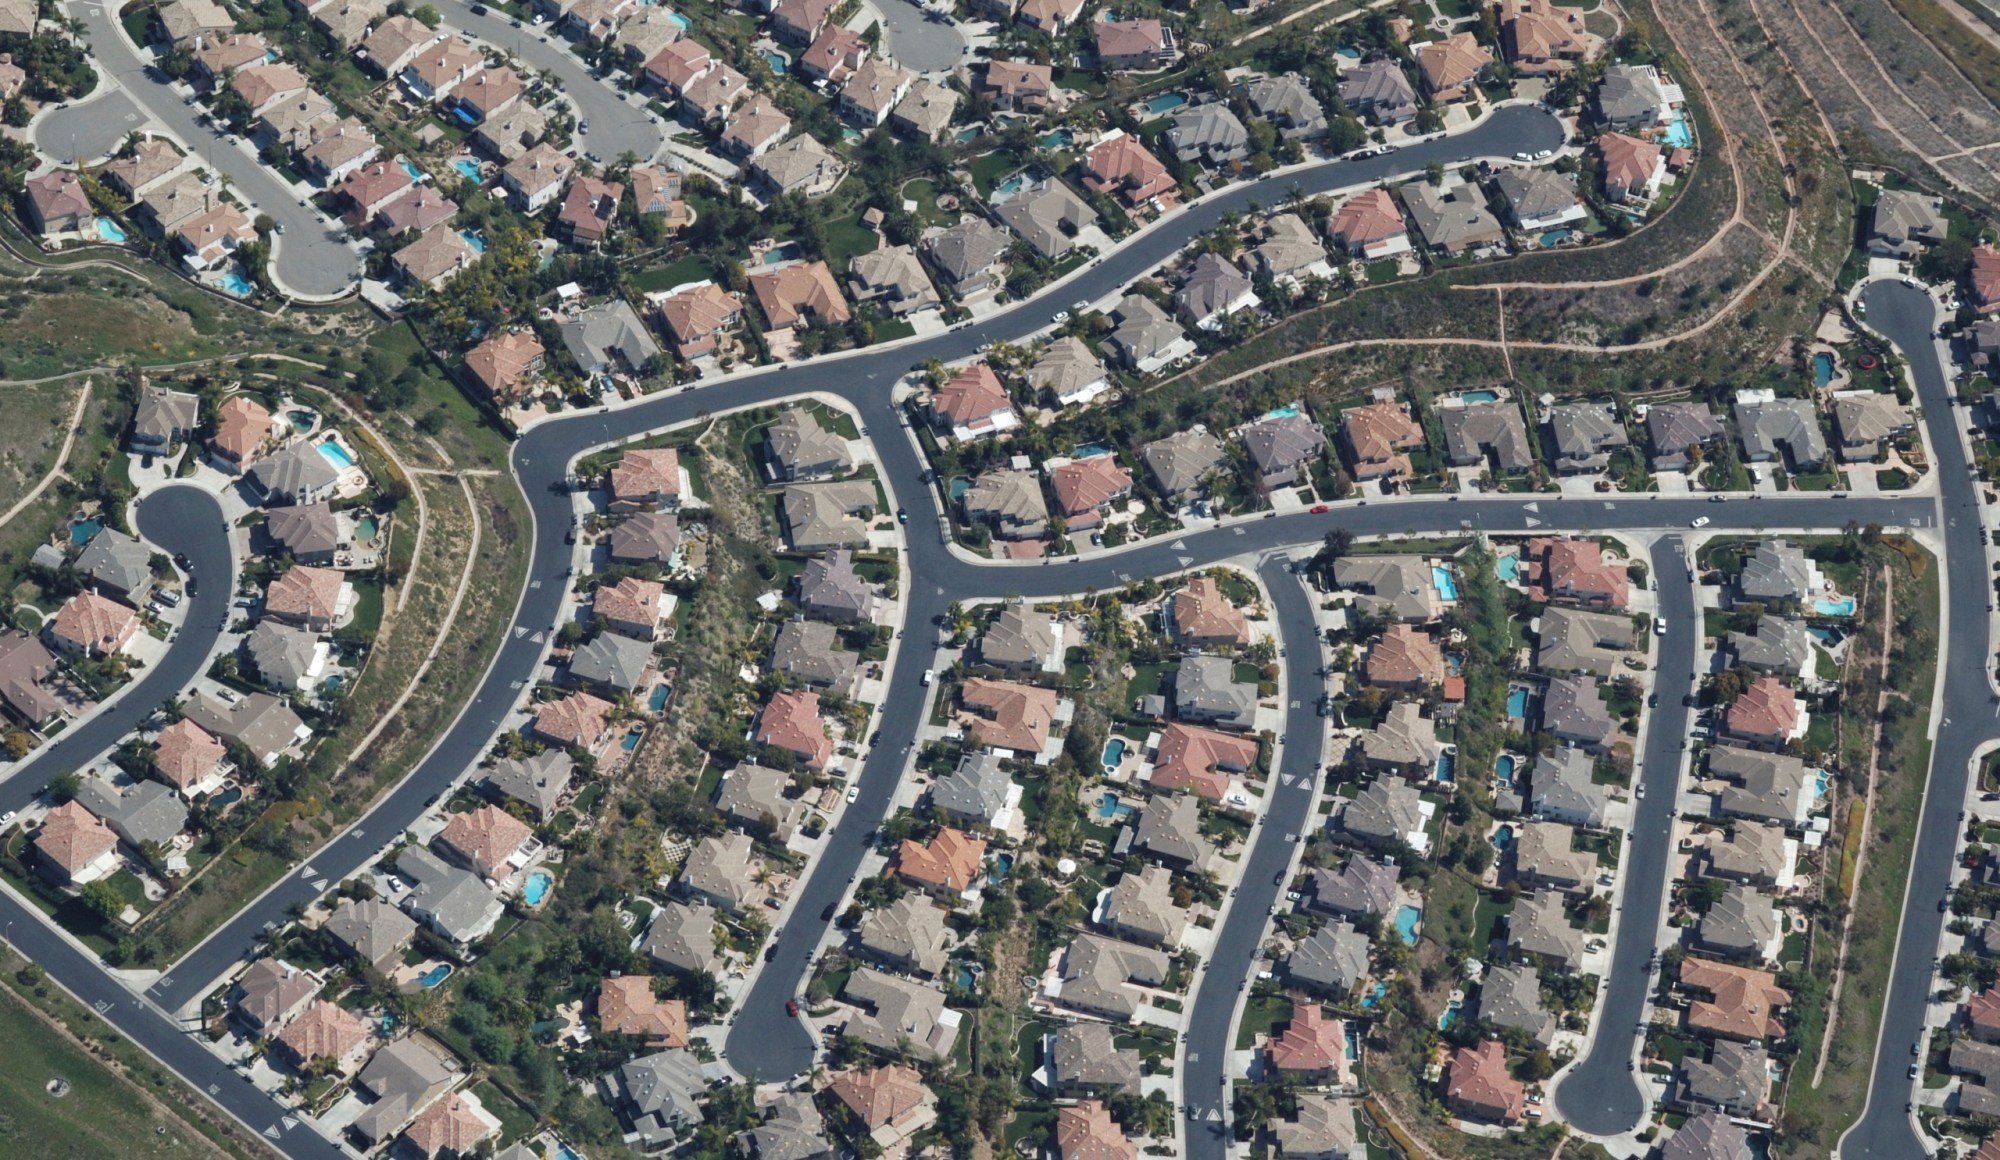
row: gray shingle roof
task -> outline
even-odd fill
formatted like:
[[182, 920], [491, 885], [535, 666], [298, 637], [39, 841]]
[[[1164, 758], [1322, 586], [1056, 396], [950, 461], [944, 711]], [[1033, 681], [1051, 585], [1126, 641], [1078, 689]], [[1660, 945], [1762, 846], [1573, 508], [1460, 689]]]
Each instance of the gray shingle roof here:
[[948, 1057], [958, 1030], [954, 1022], [946, 1020], [945, 997], [941, 991], [917, 982], [877, 971], [856, 971], [849, 977], [841, 992], [842, 999], [861, 1008], [848, 1018], [842, 1031], [881, 1051], [896, 1051], [906, 1044], [911, 1052], [936, 1058]]
[[1688, 448], [1707, 443], [1722, 436], [1725, 428], [1706, 404], [1696, 402], [1659, 403], [1650, 407], [1647, 416], [1648, 432], [1653, 451], [1653, 464], [1657, 469], [1676, 470], [1686, 466]]
[[330, 506], [322, 501], [309, 504], [272, 509], [266, 521], [265, 530], [271, 538], [297, 557], [323, 556], [336, 550], [340, 544], [339, 521]]
[[1706, 873], [1715, 877], [1740, 879], [1765, 884], [1775, 884], [1785, 869], [1785, 831], [1779, 826], [1743, 820], [1732, 826], [1729, 841], [1709, 844]]
[[244, 639], [243, 648], [264, 685], [280, 693], [298, 692], [307, 681], [318, 643], [316, 634], [266, 619], [258, 623]]
[[1578, 203], [1579, 195], [1574, 179], [1546, 168], [1509, 167], [1501, 170], [1493, 183], [1508, 206], [1510, 219], [1516, 224], [1561, 212]]
[[1745, 560], [1737, 581], [1738, 592], [1746, 600], [1765, 602], [1801, 601], [1812, 595], [1815, 566], [1799, 546], [1788, 541], [1767, 541], [1760, 542], [1753, 554]]
[[649, 642], [635, 639], [613, 632], [605, 631], [572, 652], [567, 671], [573, 679], [626, 692], [633, 692], [640, 686], [653, 655], [653, 645]]
[[1323, 106], [1313, 94], [1307, 82], [1295, 73], [1286, 73], [1252, 83], [1246, 94], [1253, 109], [1280, 129], [1283, 136], [1296, 138], [1314, 135], [1325, 131], [1327, 117]]
[[617, 1075], [622, 1098], [634, 1120], [651, 1121], [656, 1128], [672, 1129], [700, 1123], [702, 1116], [698, 1098], [708, 1087], [699, 1058], [685, 1048], [673, 1048], [629, 1061], [619, 1068]]
[[567, 791], [573, 779], [574, 763], [567, 751], [551, 749], [527, 758], [502, 758], [485, 775], [485, 783], [495, 792], [522, 803], [545, 817], [554, 811], [563, 793]]
[[299, 439], [258, 463], [250, 472], [252, 482], [268, 499], [290, 501], [302, 496], [319, 495], [335, 485], [340, 473], [312, 440]]
[[1202, 655], [1186, 657], [1175, 677], [1175, 712], [1180, 719], [1249, 727], [1255, 714], [1258, 695], [1257, 685], [1235, 681], [1233, 659], [1226, 656]]
[[1525, 471], [1533, 465], [1533, 454], [1526, 426], [1518, 405], [1510, 400], [1441, 409], [1440, 414], [1446, 437], [1448, 461], [1455, 466], [1468, 466], [1483, 463], [1490, 454], [1501, 471], [1511, 473]]
[[867, 480], [796, 485], [787, 488], [781, 493], [780, 502], [790, 541], [796, 550], [809, 551], [864, 544], [867, 536], [866, 518], [871, 517], [880, 501], [875, 485]]
[[1739, 958], [1761, 958], [1764, 949], [1778, 934], [1779, 921], [1770, 899], [1758, 893], [1754, 887], [1741, 883], [1731, 883], [1721, 897], [1701, 920], [1697, 942], [1706, 950]]
[[950, 227], [926, 240], [925, 247], [931, 260], [953, 283], [962, 283], [987, 270], [1004, 255], [1010, 243], [1009, 234], [980, 218], [967, 218], [958, 225]]
[[1386, 555], [1382, 556], [1347, 556], [1334, 561], [1334, 579], [1339, 588], [1357, 591], [1356, 602], [1366, 608], [1385, 611], [1399, 619], [1409, 621], [1433, 620], [1442, 610], [1442, 602], [1433, 579], [1432, 565], [1422, 557], [1413, 555]]
[[1201, 870], [1212, 853], [1212, 847], [1200, 832], [1200, 807], [1195, 795], [1187, 794], [1170, 798], [1157, 796], [1148, 801], [1141, 813], [1135, 836], [1135, 846], [1147, 855], [1179, 867]]
[[1400, 779], [1385, 777], [1372, 782], [1346, 803], [1339, 815], [1340, 827], [1351, 836], [1373, 842], [1407, 842], [1410, 834], [1422, 826], [1421, 795], [1417, 789]]
[[853, 461], [847, 440], [822, 426], [814, 416], [801, 408], [787, 407], [766, 430], [766, 452], [780, 469], [781, 477], [788, 479], [823, 474], [842, 474], [852, 469]]
[[1310, 873], [1308, 904], [1314, 909], [1357, 917], [1370, 914], [1384, 916], [1390, 913], [1397, 900], [1399, 871], [1395, 866], [1357, 854], [1338, 870], [1315, 868]]
[[1059, 1027], [1050, 1038], [1049, 1051], [1052, 1076], [1058, 1089], [1081, 1088], [1137, 1091], [1141, 1078], [1141, 1059], [1135, 1050], [1116, 1048], [1113, 1030], [1102, 1023], [1077, 1023]]
[[842, 620], [864, 620], [871, 616], [877, 599], [875, 587], [862, 580], [853, 569], [851, 551], [842, 549], [808, 561], [800, 577], [800, 605], [810, 614], [830, 616]]
[[1767, 403], [1735, 403], [1734, 413], [1746, 458], [1756, 462], [1778, 458], [1781, 446], [1792, 462], [1802, 468], [1816, 467], [1826, 459], [1827, 445], [1812, 402], [1801, 399], [1775, 399]]
[[76, 559], [73, 567], [89, 581], [120, 594], [136, 594], [145, 591], [153, 581], [150, 566], [151, 549], [137, 539], [111, 528], [104, 528], [97, 533]]
[[1433, 722], [1422, 715], [1421, 705], [1411, 700], [1392, 704], [1382, 722], [1375, 728], [1361, 735], [1359, 744], [1365, 761], [1372, 765], [1404, 769], [1424, 768], [1437, 758], [1438, 745]]
[[774, 836], [780, 841], [786, 841], [807, 816], [808, 809], [804, 799], [786, 796], [792, 785], [792, 775], [759, 764], [746, 762], [735, 767], [724, 776], [718, 789], [715, 804], [717, 809], [726, 816], [745, 825], [763, 826], [767, 817]]
[[1613, 64], [1605, 68], [1595, 96], [1601, 119], [1615, 126], [1628, 126], [1650, 121], [1666, 104], [1666, 95], [1654, 67], [1642, 65]]
[[930, 794], [933, 807], [957, 820], [991, 824], [1006, 804], [1012, 781], [1002, 766], [1000, 757], [990, 752], [964, 754], [956, 768], [933, 783]]
[[1136, 986], [1159, 986], [1166, 978], [1170, 958], [1162, 951], [1091, 934], [1081, 934], [1074, 939], [1063, 958], [1058, 999], [1062, 1004], [1096, 1014], [1126, 1021], [1142, 1004], [1143, 994]]
[[1751, 1160], [1753, 1155], [1744, 1131], [1720, 1113], [1709, 1111], [1690, 1118], [1661, 1147], [1661, 1160]]
[[1555, 822], [1526, 821], [1518, 825], [1513, 850], [1517, 877], [1521, 880], [1569, 888], [1588, 882], [1596, 872], [1597, 862], [1591, 853], [1574, 849], [1574, 831], [1570, 826]]
[[1396, 119], [1414, 115], [1418, 104], [1416, 94], [1406, 74], [1394, 59], [1382, 58], [1353, 66], [1345, 71], [1339, 84], [1339, 95], [1343, 103], [1350, 108], [1374, 115], [1377, 120]]
[[173, 789], [160, 782], [150, 780], [123, 787], [115, 787], [98, 776], [83, 778], [76, 800], [134, 847], [150, 841], [164, 847], [185, 828], [188, 815], [187, 807]]
[[1509, 947], [1517, 952], [1550, 962], [1572, 971], [1579, 969], [1583, 956], [1584, 932], [1568, 923], [1560, 893], [1553, 891], [1541, 891], [1522, 896], [1507, 919]]
[[1218, 437], [1206, 432], [1182, 431], [1141, 447], [1140, 456], [1151, 474], [1158, 489], [1170, 496], [1178, 496], [1195, 488], [1208, 476], [1228, 465], [1227, 453]]
[[688, 973], [706, 972], [720, 977], [725, 967], [717, 949], [715, 936], [716, 916], [714, 909], [705, 903], [670, 900], [657, 911], [640, 947], [655, 967]]
[[851, 692], [858, 673], [858, 654], [837, 649], [838, 632], [832, 624], [816, 621], [789, 621], [780, 626], [773, 645], [772, 668], [815, 686], [833, 689], [845, 694]]
[[1053, 658], [1060, 661], [1055, 652], [1059, 637], [1054, 617], [1020, 602], [1013, 602], [1005, 606], [980, 638], [979, 657], [983, 663], [1010, 669], [1040, 669]]
[[1423, 181], [1401, 187], [1403, 199], [1418, 230], [1426, 244], [1434, 248], [1455, 251], [1502, 239], [1505, 235], [1500, 223], [1485, 206], [1476, 185], [1462, 184], [1448, 191], [1438, 189]]
[[995, 211], [1002, 220], [1045, 257], [1056, 258], [1066, 254], [1073, 244], [1073, 233], [1097, 224], [1099, 219], [1095, 211], [1066, 185], [1059, 181], [1050, 181], [1042, 188], [1022, 193], [997, 207]]
[[1544, 728], [1559, 739], [1591, 747], [1608, 747], [1617, 727], [1609, 712], [1595, 679], [1586, 673], [1550, 680], [1543, 699], [1542, 714]]
[[1212, 165], [1246, 156], [1249, 143], [1248, 131], [1226, 104], [1213, 101], [1172, 115], [1166, 134], [1167, 141], [1182, 162], [1191, 162], [1204, 157]]
[[413, 917], [424, 917], [443, 934], [460, 942], [470, 942], [482, 936], [497, 919], [502, 908], [501, 899], [473, 873], [445, 863], [429, 850], [419, 846], [404, 848], [397, 860], [398, 871], [416, 880], [417, 885], [405, 902]]
[[1286, 1157], [1331, 1157], [1335, 1160], [1351, 1160], [1366, 1155], [1356, 1123], [1357, 1101], [1351, 1097], [1338, 1097], [1322, 1092], [1307, 1091], [1298, 1093], [1295, 1116], [1291, 1119], [1275, 1119], [1270, 1126], [1276, 1138], [1280, 1155]]
[[926, 974], [936, 975], [945, 969], [952, 940], [945, 919], [945, 912], [919, 892], [910, 892], [890, 905], [867, 913], [861, 920], [856, 933], [856, 946], [865, 952], [897, 964], [907, 964]]
[[[1770, 1058], [1765, 1048], [1725, 1039], [1716, 1039], [1709, 1060], [1701, 1060], [1691, 1053], [1684, 1058], [1679, 1096], [1684, 1103], [1717, 1107], [1734, 1114], [1752, 1115], [1766, 1103], [1770, 1092]], [[1736, 1153], [1723, 1153], [1734, 1160]]]
[[1343, 1000], [1368, 975], [1370, 948], [1369, 939], [1345, 921], [1327, 924], [1295, 945], [1284, 964], [1288, 977], [1294, 982]]
[[612, 367], [621, 359], [626, 366], [636, 369], [661, 352], [660, 348], [630, 305], [621, 299], [591, 307], [562, 324], [561, 333], [564, 344], [581, 370], [591, 373]]
[[1809, 813], [1813, 799], [1813, 774], [1800, 759], [1785, 754], [1764, 752], [1731, 745], [1718, 745], [1709, 750], [1709, 773], [1732, 782], [1721, 792], [1717, 807], [1724, 813], [1767, 820], [1794, 827]]
[[1630, 617], [1548, 605], [1540, 614], [1538, 642], [1535, 656], [1536, 668], [1549, 673], [1587, 672], [1606, 679], [1614, 675], [1634, 641], [1634, 631]]
[[1814, 659], [1812, 638], [1804, 621], [1767, 614], [1760, 619], [1754, 633], [1730, 632], [1726, 638], [1739, 663], [1759, 671], [1797, 676], [1807, 671]]
[[1259, 421], [1244, 429], [1242, 437], [1246, 453], [1260, 474], [1269, 475], [1295, 469], [1319, 454], [1326, 447], [1326, 437], [1319, 425], [1301, 413]]
[[1576, 403], [1559, 405], [1550, 409], [1550, 425], [1552, 436], [1563, 470], [1599, 470], [1608, 463], [1609, 451], [1629, 446], [1629, 438], [1613, 403]]
[[679, 543], [678, 519], [670, 512], [642, 511], [623, 520], [613, 527], [610, 539], [611, 558], [616, 561], [667, 564]]
[[1539, 973], [1534, 967], [1512, 966], [1493, 966], [1484, 976], [1479, 995], [1479, 1016], [1501, 1028], [1525, 1032], [1533, 1043], [1545, 1047], [1552, 1045], [1557, 1021], [1541, 1000]]
[[739, 1133], [736, 1140], [746, 1153], [758, 1160], [816, 1160], [833, 1155], [823, 1117], [815, 1106], [809, 1092], [782, 1093], [765, 1111], [763, 1122], [756, 1127]]
[[1554, 820], [1595, 828], [1605, 826], [1608, 803], [1605, 787], [1592, 781], [1596, 760], [1583, 749], [1563, 748], [1552, 753], [1538, 756], [1533, 767], [1531, 809], [1537, 814]]
[[416, 929], [416, 923], [385, 900], [371, 899], [363, 901], [346, 900], [337, 906], [322, 928], [355, 955], [373, 964], [379, 964], [408, 944]]

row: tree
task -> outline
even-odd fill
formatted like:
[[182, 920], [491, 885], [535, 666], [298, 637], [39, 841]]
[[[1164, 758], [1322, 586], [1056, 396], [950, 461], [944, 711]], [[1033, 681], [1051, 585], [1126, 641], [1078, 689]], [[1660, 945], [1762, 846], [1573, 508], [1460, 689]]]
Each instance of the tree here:
[[98, 879], [84, 885], [79, 894], [84, 905], [106, 922], [115, 921], [125, 908], [125, 900], [115, 886], [107, 879]]
[[441, 16], [436, 8], [427, 3], [419, 6], [411, 14], [412, 18], [423, 24], [430, 29], [435, 30], [441, 22]]
[[47, 792], [52, 801], [59, 806], [75, 799], [81, 788], [81, 777], [73, 771], [65, 770], [56, 774], [48, 783]]

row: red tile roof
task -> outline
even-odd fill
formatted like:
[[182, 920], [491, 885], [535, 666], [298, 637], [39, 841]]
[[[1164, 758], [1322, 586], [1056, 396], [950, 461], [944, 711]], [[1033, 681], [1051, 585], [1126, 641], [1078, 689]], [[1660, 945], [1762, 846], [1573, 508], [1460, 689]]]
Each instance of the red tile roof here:
[[1050, 487], [1056, 499], [1058, 508], [1066, 518], [1087, 517], [1129, 492], [1132, 484], [1132, 474], [1120, 466], [1112, 455], [1096, 455], [1055, 468], [1050, 473]]
[[955, 893], [965, 891], [978, 878], [988, 843], [961, 831], [946, 826], [927, 844], [908, 839], [901, 843], [896, 858], [895, 872], [922, 885]]
[[1508, 1072], [1504, 1047], [1498, 1040], [1484, 1040], [1475, 1048], [1459, 1048], [1452, 1053], [1446, 1068], [1445, 1083], [1448, 1099], [1455, 1104], [1505, 1122], [1520, 1120], [1525, 1107], [1525, 1087]]
[[1210, 576], [1198, 576], [1173, 598], [1171, 612], [1176, 634], [1182, 641], [1195, 643], [1214, 642], [1248, 645], [1250, 637], [1248, 618], [1223, 595], [1216, 580]]
[[438, 838], [481, 868], [495, 870], [507, 861], [533, 833], [528, 826], [495, 805], [487, 804], [476, 810], [453, 815]]
[[1242, 771], [1254, 766], [1259, 749], [1256, 741], [1174, 722], [1166, 727], [1159, 743], [1152, 782], [1155, 789], [1169, 791], [1187, 788], [1212, 800], [1221, 800], [1228, 787], [1230, 771]]
[[810, 768], [823, 769], [832, 754], [832, 746], [819, 716], [820, 700], [818, 694], [810, 691], [788, 691], [775, 694], [758, 716], [754, 737], [758, 744], [770, 745], [793, 752]]
[[49, 811], [33, 844], [39, 853], [57, 864], [68, 874], [75, 874], [116, 846], [118, 840], [115, 833], [80, 803], [71, 800]]
[[661, 1000], [654, 995], [651, 976], [624, 976], [603, 980], [597, 1001], [597, 1010], [601, 1029], [608, 1034], [628, 1034], [647, 1038], [651, 1045], [662, 1047], [686, 1047], [689, 1041], [685, 1003], [679, 999]]
[[1786, 739], [1796, 727], [1798, 718], [1797, 698], [1792, 689], [1773, 676], [1758, 677], [1724, 712], [1724, 732], [1738, 737], [1762, 739]]
[[228, 752], [223, 744], [191, 721], [183, 719], [162, 730], [155, 742], [154, 768], [169, 783], [183, 790], [199, 782], [211, 774]]
[[982, 362], [962, 368], [934, 392], [930, 405], [932, 412], [954, 426], [967, 425], [1010, 407], [1008, 392], [990, 366]]
[[1267, 1049], [1270, 1065], [1280, 1072], [1321, 1072], [1337, 1068], [1343, 1059], [1345, 1051], [1345, 1024], [1342, 1020], [1328, 1018], [1316, 1001], [1295, 1002], [1292, 1020], [1284, 1032], [1270, 1040]]

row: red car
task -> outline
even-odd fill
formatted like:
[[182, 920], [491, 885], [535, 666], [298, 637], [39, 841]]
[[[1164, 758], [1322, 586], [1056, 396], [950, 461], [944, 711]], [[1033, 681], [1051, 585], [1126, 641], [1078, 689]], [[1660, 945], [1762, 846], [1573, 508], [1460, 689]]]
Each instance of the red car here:
[[785, 1006], [785, 1010], [788, 1017], [797, 1018], [799, 1014], [799, 1007], [796, 1000], [787, 1000]]
[[1325, 504], [1319, 504], [1310, 508], [1310, 514], [1327, 514], [1330, 510], [1330, 506]]

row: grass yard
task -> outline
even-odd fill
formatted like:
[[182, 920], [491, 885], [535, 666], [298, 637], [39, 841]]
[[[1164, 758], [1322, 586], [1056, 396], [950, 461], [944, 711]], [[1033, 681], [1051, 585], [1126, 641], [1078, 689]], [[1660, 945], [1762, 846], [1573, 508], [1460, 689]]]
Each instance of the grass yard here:
[[691, 254], [671, 264], [643, 271], [633, 278], [633, 285], [642, 292], [664, 291], [678, 285], [712, 278], [715, 273], [704, 258]]
[[838, 277], [844, 277], [852, 259], [856, 256], [874, 251], [879, 245], [878, 235], [861, 224], [859, 214], [826, 223], [826, 244], [825, 261]]
[[1252, 1047], [1258, 1034], [1271, 1034], [1273, 1027], [1286, 1023], [1292, 1018], [1293, 1003], [1283, 995], [1253, 996], [1244, 1006], [1236, 1041], [1236, 1050], [1245, 1050]]

